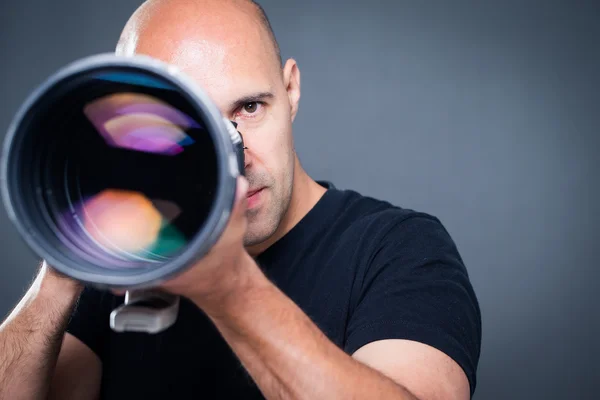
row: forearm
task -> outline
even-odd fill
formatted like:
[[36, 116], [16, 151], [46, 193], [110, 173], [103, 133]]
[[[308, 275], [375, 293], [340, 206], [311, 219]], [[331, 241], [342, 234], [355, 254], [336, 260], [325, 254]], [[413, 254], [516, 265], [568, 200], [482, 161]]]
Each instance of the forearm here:
[[0, 399], [36, 399], [45, 398], [60, 349], [64, 332], [80, 291], [77, 285], [47, 273], [42, 270], [29, 290], [13, 311], [0, 326]]
[[266, 397], [272, 399], [416, 399], [408, 391], [380, 373], [355, 360], [333, 344], [299, 308], [260, 273], [250, 279], [254, 281], [247, 290], [240, 290], [231, 295], [217, 308], [207, 311], [214, 323]]

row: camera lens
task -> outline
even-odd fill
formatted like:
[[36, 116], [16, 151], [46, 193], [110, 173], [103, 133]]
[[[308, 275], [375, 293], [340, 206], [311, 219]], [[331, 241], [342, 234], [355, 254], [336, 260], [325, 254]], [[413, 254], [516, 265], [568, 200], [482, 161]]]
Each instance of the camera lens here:
[[[224, 196], [222, 167], [231, 159], [215, 141], [216, 119], [203, 110], [202, 104], [168, 80], [145, 69], [103, 66], [66, 75], [35, 98], [15, 129], [7, 156], [4, 187], [22, 232], [41, 255], [54, 259], [61, 271], [83, 277], [75, 271], [86, 273], [87, 280], [117, 283], [112, 277], [136, 276], [142, 272], [159, 269], [168, 264], [181, 266], [186, 262], [181, 257], [192, 242], [203, 236], [204, 251], [213, 242], [233, 199], [234, 187], [228, 187]], [[122, 283], [143, 281], [120, 279]]]

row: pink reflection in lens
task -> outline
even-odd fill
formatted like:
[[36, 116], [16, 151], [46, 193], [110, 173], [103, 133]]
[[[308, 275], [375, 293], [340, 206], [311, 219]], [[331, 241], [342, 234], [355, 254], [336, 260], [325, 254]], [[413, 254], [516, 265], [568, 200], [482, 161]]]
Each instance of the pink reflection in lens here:
[[118, 190], [105, 190], [83, 203], [82, 211], [83, 225], [88, 234], [100, 245], [112, 251], [133, 253], [137, 254], [145, 251], [152, 247], [158, 239], [163, 222], [161, 213], [146, 196], [138, 192]]
[[97, 99], [84, 107], [85, 114], [109, 145], [138, 151], [170, 155], [175, 155], [183, 151], [184, 147], [193, 143], [193, 139], [186, 134], [184, 130], [193, 127], [198, 127], [196, 123], [188, 116], [164, 102], [148, 95], [133, 93], [117, 93]]
[[111, 119], [104, 124], [106, 131], [110, 133], [111, 139], [121, 147], [145, 152], [158, 153], [173, 155], [180, 153], [184, 148], [178, 143], [181, 142], [188, 136], [177, 126], [173, 125], [167, 120], [159, 116], [152, 114], [139, 114], [122, 115]]

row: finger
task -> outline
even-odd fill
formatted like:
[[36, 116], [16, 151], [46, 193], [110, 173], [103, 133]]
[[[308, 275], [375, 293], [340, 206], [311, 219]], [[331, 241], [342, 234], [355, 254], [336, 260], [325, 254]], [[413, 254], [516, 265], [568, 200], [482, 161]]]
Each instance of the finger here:
[[233, 208], [229, 216], [228, 221], [220, 238], [210, 251], [213, 252], [223, 246], [229, 246], [234, 237], [237, 242], [237, 238], [241, 236], [245, 231], [247, 226], [245, 212], [246, 214], [246, 195], [249, 185], [245, 177], [241, 176], [237, 178], [236, 189], [236, 193]]
[[239, 176], [237, 180], [236, 197], [236, 202], [240, 201], [240, 200], [245, 198], [246, 195], [248, 190], [249, 184], [247, 180], [244, 176]]
[[237, 181], [236, 190], [236, 195], [234, 205], [234, 207], [232, 211], [232, 215], [237, 216], [244, 215], [246, 210], [246, 196], [249, 186], [249, 184], [246, 178], [242, 176], [239, 176]]
[[236, 237], [239, 233], [246, 230], [246, 212], [247, 206], [246, 195], [248, 190], [249, 184], [246, 178], [242, 176], [240, 176], [237, 181], [236, 188], [236, 194], [234, 203], [225, 232], [230, 232], [229, 237], [234, 232], [239, 232], [234, 234]]

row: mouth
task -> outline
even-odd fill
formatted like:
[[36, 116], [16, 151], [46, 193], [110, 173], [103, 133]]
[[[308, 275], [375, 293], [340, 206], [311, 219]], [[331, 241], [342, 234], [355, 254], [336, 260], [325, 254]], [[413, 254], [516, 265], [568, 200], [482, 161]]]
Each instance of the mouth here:
[[258, 189], [253, 189], [247, 192], [246, 198], [248, 211], [249, 210], [254, 209], [258, 207], [261, 202], [262, 195], [261, 197], [261, 195], [264, 188], [260, 188]]
[[259, 188], [257, 189], [249, 190], [246, 195], [246, 198], [250, 198], [258, 193], [264, 189], [265, 188]]

